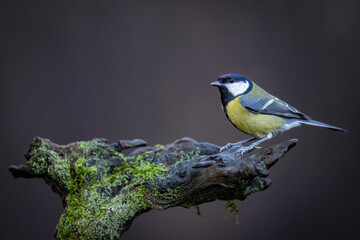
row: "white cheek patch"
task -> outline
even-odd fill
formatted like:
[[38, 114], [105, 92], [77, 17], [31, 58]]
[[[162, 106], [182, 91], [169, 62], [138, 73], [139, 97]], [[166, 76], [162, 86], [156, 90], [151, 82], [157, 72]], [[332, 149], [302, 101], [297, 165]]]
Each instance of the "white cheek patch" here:
[[230, 93], [234, 96], [236, 96], [244, 93], [245, 92], [246, 92], [250, 85], [248, 81], [242, 81], [240, 82], [230, 83], [226, 85], [227, 88]]

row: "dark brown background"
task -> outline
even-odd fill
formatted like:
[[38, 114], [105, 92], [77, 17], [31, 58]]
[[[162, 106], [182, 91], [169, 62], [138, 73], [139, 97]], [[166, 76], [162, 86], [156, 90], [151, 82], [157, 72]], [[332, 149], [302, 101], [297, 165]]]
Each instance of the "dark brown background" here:
[[193, 209], [175, 208], [162, 212], [152, 211], [137, 218], [122, 239], [349, 239], [359, 238], [359, 182], [360, 160], [356, 152], [359, 145], [360, 1], [190, 1], [186, 3], [165, 1], [161, 2], [140, 1], [0, 1], [0, 27], [1, 169], [1, 239], [50, 239], [62, 211], [60, 200], [41, 179], [13, 179], [7, 169], [10, 164], [25, 163], [23, 156], [34, 136], [40, 135], [59, 143], [103, 137], [110, 140], [140, 138], [146, 139], [150, 144], [167, 143], [185, 136], [218, 144], [245, 139], [247, 136], [234, 129], [221, 112], [218, 90], [209, 85], [219, 75], [230, 72], [240, 73], [252, 79], [265, 89], [316, 119], [346, 128], [350, 131], [344, 134], [313, 127], [298, 128], [272, 140], [267, 145], [291, 138], [298, 138], [301, 142], [271, 172], [272, 186], [266, 191], [252, 195], [244, 202], [238, 201], [240, 224], [235, 225], [233, 220], [225, 221], [224, 202], [215, 202], [201, 205], [202, 217], [198, 217]]

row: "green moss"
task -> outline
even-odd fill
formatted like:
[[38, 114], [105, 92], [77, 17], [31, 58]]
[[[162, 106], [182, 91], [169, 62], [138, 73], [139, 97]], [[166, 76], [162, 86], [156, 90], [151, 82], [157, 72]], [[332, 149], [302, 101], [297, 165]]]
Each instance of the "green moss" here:
[[162, 192], [161, 193], [158, 189], [154, 192], [151, 192], [151, 195], [157, 198], [162, 200], [162, 204], [157, 206], [155, 206], [159, 209], [165, 209], [174, 204], [175, 201], [178, 202], [182, 201], [182, 196], [184, 196], [188, 189], [191, 187], [191, 183], [189, 183], [189, 184], [177, 186], [176, 188], [166, 188], [166, 190]]
[[261, 161], [259, 165], [257, 166], [259, 170], [263, 171], [268, 169], [267, 168], [265, 161]]
[[38, 146], [34, 146], [29, 154], [30, 158], [29, 160], [29, 164], [34, 173], [39, 176], [47, 174], [50, 178], [59, 184], [59, 186], [68, 191], [68, 185], [70, 178], [70, 163], [67, 156], [61, 156], [49, 146], [48, 142], [43, 139], [39, 139]]
[[31, 167], [31, 168], [35, 174], [41, 176], [39, 175], [44, 175], [46, 172], [48, 164], [46, 162], [47, 158], [48, 160], [47, 156], [43, 155], [42, 156], [38, 156], [30, 158], [29, 162]]
[[[155, 206], [159, 209], [165, 209], [172, 205], [176, 202], [180, 203], [181, 201], [181, 206], [188, 207], [194, 206], [194, 202], [201, 198], [199, 196], [195, 199], [193, 199], [189, 202], [183, 199], [183, 197], [189, 189], [193, 187], [193, 182], [186, 181], [186, 184], [182, 184], [177, 186], [173, 188], [168, 188], [160, 190], [158, 189], [153, 189], [156, 191], [151, 192], [151, 195], [157, 198], [162, 200], [161, 205]], [[193, 151], [189, 152], [181, 150], [177, 153], [178, 161], [172, 166], [175, 170], [175, 172], [179, 172], [175, 169], [184, 169], [184, 165], [188, 164], [188, 162], [196, 157], [200, 156], [200, 152], [201, 152], [200, 148], [196, 147]], [[154, 181], [162, 182], [166, 182], [168, 178], [169, 179], [173, 179], [172, 173], [164, 175], [153, 175], [157, 177]], [[156, 186], [159, 184], [151, 181], [152, 186]]]
[[83, 157], [78, 159], [74, 164], [74, 168], [72, 172], [69, 184], [69, 193], [66, 198], [67, 204], [68, 204], [64, 214], [60, 218], [58, 226], [63, 226], [57, 228], [58, 232], [58, 235], [61, 239], [74, 238], [76, 237], [75, 233], [84, 230], [84, 228], [77, 228], [83, 226], [77, 222], [88, 222], [92, 217], [93, 212], [87, 208], [87, 197], [90, 196], [88, 191], [83, 191], [87, 185], [93, 184], [96, 178], [96, 169], [93, 165], [92, 167], [87, 166], [86, 159]]
[[257, 177], [253, 178], [251, 183], [248, 182], [246, 187], [245, 187], [243, 192], [244, 196], [247, 196], [251, 194], [256, 192], [265, 190], [266, 189], [268, 185], [258, 176], [255, 176]]
[[195, 150], [194, 150], [190, 152], [186, 152], [182, 150], [179, 153], [179, 161], [177, 162], [186, 161], [190, 159], [192, 159], [201, 155], [200, 154], [201, 151], [199, 147], [196, 147]]
[[236, 222], [234, 223], [238, 224], [239, 223], [238, 212], [237, 206], [234, 201], [227, 201], [225, 205], [225, 210], [227, 213], [225, 217], [226, 220], [229, 220], [229, 216], [230, 214], [234, 214], [236, 219]]
[[[90, 147], [85, 142], [81, 142], [78, 146], [83, 152], [85, 156], [76, 160], [70, 182], [70, 190], [66, 200], [68, 204], [64, 213], [61, 218], [57, 227], [57, 235], [59, 239], [74, 239], [81, 235], [81, 239], [105, 238], [110, 239], [116, 239], [120, 237], [120, 233], [126, 228], [126, 222], [141, 211], [145, 211], [151, 207], [151, 201], [147, 198], [149, 191], [144, 185], [146, 181], [150, 181], [156, 177], [162, 172], [167, 171], [164, 165], [151, 163], [147, 160], [148, 153], [135, 157], [125, 157], [117, 152], [110, 149], [106, 149]], [[111, 169], [107, 169], [106, 176], [104, 170], [99, 170], [97, 165], [90, 166], [86, 160], [90, 153], [92, 161], [102, 161], [109, 157], [116, 157], [122, 159], [122, 166]], [[100, 172], [104, 174], [100, 179], [96, 174]], [[110, 231], [104, 232], [104, 228]]]

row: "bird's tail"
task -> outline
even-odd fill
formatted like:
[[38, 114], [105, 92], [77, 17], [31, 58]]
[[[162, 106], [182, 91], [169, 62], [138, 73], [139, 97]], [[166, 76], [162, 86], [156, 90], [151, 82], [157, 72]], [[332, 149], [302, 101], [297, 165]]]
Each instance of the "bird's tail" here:
[[300, 122], [304, 124], [315, 126], [321, 127], [329, 129], [336, 131], [347, 132], [347, 130], [342, 128], [331, 125], [321, 122], [310, 119], [308, 120], [301, 120]]

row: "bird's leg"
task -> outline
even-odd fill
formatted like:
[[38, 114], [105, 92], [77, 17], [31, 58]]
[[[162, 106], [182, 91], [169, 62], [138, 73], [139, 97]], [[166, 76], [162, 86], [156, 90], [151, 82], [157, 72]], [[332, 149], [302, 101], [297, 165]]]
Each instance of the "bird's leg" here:
[[238, 152], [242, 155], [247, 152], [255, 148], [261, 148], [259, 147], [258, 146], [258, 145], [270, 139], [274, 136], [271, 132], [270, 134], [268, 134], [265, 138], [261, 139], [260, 140], [255, 142], [250, 145], [245, 147], [244, 146], [240, 146], [242, 147], [236, 151]]
[[257, 138], [253, 137], [236, 143], [229, 143], [224, 146], [220, 149], [220, 152], [222, 152], [230, 148], [235, 146], [240, 147], [244, 146], [242, 145], [248, 142], [252, 141], [256, 139]]

